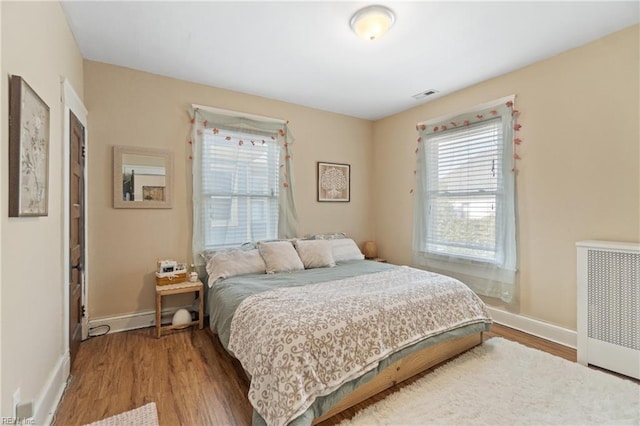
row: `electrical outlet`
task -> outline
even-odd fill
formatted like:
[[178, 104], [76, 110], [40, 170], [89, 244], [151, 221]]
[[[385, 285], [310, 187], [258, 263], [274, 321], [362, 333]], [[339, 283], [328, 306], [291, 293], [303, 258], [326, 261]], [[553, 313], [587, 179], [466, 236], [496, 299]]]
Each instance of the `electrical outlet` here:
[[12, 415], [15, 419], [17, 416], [17, 407], [20, 403], [20, 388], [18, 388], [14, 391], [13, 395], [12, 406]]

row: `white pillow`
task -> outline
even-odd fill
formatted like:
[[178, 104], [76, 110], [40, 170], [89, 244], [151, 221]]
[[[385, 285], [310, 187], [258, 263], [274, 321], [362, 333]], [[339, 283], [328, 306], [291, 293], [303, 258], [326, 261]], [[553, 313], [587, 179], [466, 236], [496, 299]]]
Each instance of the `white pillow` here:
[[215, 253], [206, 265], [206, 270], [209, 275], [208, 284], [211, 288], [215, 281], [221, 278], [227, 278], [238, 275], [245, 274], [249, 274], [266, 273], [266, 266], [262, 257], [257, 249], [251, 250], [243, 250], [223, 251]]
[[301, 260], [291, 242], [287, 241], [280, 241], [271, 243], [257, 242], [258, 249], [266, 265], [266, 273], [271, 274], [281, 272], [288, 272], [298, 270], [303, 270], [304, 266]]
[[235, 248], [226, 249], [212, 250], [213, 249], [208, 250], [204, 250], [200, 255], [205, 260], [205, 264], [207, 264], [213, 256], [221, 252], [239, 251], [240, 250], [246, 251], [256, 249], [256, 245], [251, 242], [246, 242]]
[[327, 240], [298, 240], [294, 242], [295, 248], [303, 264], [305, 269], [308, 269], [324, 267], [335, 267], [335, 262], [332, 253], [331, 246]]
[[364, 256], [361, 252], [357, 245], [352, 239], [345, 238], [341, 239], [328, 240], [327, 242], [331, 245], [333, 257], [335, 262], [351, 260], [357, 260], [364, 259]]

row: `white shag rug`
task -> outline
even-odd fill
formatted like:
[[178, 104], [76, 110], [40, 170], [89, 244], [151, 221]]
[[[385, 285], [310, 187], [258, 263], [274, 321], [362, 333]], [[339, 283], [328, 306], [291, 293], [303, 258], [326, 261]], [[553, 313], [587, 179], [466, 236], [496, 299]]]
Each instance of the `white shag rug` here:
[[85, 425], [86, 426], [159, 426], [157, 411], [155, 402], [152, 402], [135, 409]]
[[481, 345], [440, 367], [419, 380], [358, 413], [349, 421], [342, 422], [340, 426], [373, 425], [593, 425], [640, 425], [640, 385], [624, 379], [500, 338], [492, 338]]

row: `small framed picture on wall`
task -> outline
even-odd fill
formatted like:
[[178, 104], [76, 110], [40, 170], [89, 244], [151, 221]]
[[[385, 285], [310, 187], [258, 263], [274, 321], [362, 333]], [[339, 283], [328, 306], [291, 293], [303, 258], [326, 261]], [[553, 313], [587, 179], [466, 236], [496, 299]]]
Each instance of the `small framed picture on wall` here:
[[317, 162], [317, 202], [350, 202], [350, 165], [346, 164], [322, 162]]

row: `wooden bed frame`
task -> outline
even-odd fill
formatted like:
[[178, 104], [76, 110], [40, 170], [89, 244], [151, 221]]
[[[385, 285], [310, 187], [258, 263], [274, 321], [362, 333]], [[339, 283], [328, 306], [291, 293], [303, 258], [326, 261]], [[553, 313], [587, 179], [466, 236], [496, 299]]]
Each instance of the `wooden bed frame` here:
[[388, 366], [370, 381], [358, 388], [338, 403], [329, 411], [323, 415], [313, 420], [313, 425], [317, 424], [332, 417], [341, 412], [405, 380], [478, 345], [483, 342], [483, 332], [471, 334], [471, 335], [442, 342], [413, 353]]

